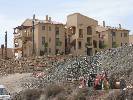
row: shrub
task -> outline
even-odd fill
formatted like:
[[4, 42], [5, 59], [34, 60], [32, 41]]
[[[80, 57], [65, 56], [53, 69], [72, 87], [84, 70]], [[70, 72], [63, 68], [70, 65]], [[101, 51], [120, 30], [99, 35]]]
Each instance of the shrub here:
[[55, 97], [58, 93], [59, 94], [64, 91], [64, 88], [60, 86], [56, 85], [50, 85], [46, 88], [45, 89], [45, 93], [46, 99], [51, 97]]

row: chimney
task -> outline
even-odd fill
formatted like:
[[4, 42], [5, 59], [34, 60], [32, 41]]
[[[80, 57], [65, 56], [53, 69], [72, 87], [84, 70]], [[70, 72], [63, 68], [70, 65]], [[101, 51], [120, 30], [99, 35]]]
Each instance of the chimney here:
[[105, 27], [105, 21], [103, 21], [103, 27]]
[[49, 22], [51, 22], [51, 17], [49, 17]]
[[119, 28], [121, 29], [121, 24], [119, 24]]
[[46, 21], [48, 21], [48, 15], [46, 15]]

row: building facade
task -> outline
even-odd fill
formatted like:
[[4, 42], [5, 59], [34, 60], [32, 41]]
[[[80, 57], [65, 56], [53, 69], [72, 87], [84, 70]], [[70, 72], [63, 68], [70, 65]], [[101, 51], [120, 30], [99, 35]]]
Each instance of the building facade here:
[[[18, 57], [28, 57], [33, 56], [34, 53], [36, 57], [37, 56], [50, 55], [63, 54], [71, 54], [75, 56], [83, 55], [87, 55], [91, 56], [96, 54], [98, 51], [105, 50], [110, 48], [114, 48], [122, 46], [126, 44], [129, 44], [129, 30], [128, 30], [121, 28], [120, 24], [118, 28], [114, 27], [105, 26], [105, 22], [103, 22], [103, 26], [99, 26], [97, 20], [90, 18], [79, 13], [73, 13], [75, 14], [68, 15], [66, 25], [63, 24], [58, 22], [53, 21], [50, 19], [52, 18], [47, 15], [45, 20], [34, 19], [34, 26], [33, 24], [33, 20], [31, 19], [27, 19], [19, 26], [15, 28], [14, 29], [14, 54]], [[34, 40], [33, 37], [33, 32], [34, 34]], [[33, 49], [34, 46], [34, 51]]]
[[99, 48], [98, 43], [99, 45], [98, 34], [96, 34], [96, 30], [95, 30], [98, 24], [98, 21], [95, 20], [86, 16], [82, 15], [79, 13], [75, 13], [70, 15], [67, 18], [67, 33], [68, 39], [69, 43], [68, 41], [68, 47], [71, 54], [72, 52], [72, 54], [77, 56], [80, 55], [87, 55], [91, 56], [92, 55], [96, 53], [94, 52], [97, 52]]
[[121, 28], [121, 25], [118, 26], [120, 27], [114, 27], [106, 26], [102, 25], [104, 26], [97, 26], [96, 30], [99, 35], [99, 48], [101, 49], [105, 49], [103, 50], [113, 48], [120, 47], [124, 45], [129, 45], [129, 30], [128, 30]]
[[[41, 20], [35, 19], [34, 32], [34, 44], [35, 56], [52, 55], [59, 54], [57, 53], [63, 54], [65, 51], [65, 36], [64, 25], [61, 23], [55, 22], [51, 20], [51, 17], [46, 16], [46, 20]], [[32, 56], [33, 52], [33, 32], [32, 19], [28, 19], [24, 21], [24, 23], [20, 26], [16, 27], [14, 30], [14, 53], [17, 54], [18, 57], [22, 57], [20, 56], [27, 57]]]

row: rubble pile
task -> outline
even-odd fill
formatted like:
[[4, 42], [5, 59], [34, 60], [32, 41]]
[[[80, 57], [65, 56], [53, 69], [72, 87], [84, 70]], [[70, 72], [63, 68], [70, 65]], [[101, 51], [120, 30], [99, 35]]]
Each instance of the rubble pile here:
[[88, 78], [90, 74], [98, 74], [104, 72], [102, 71], [107, 72], [108, 76], [110, 77], [113, 75], [119, 78], [123, 75], [129, 83], [133, 84], [133, 46], [125, 46], [114, 49], [110, 49], [102, 52], [98, 52], [95, 56], [91, 57], [87, 56], [69, 57], [71, 56], [54, 57], [50, 57], [52, 58], [47, 57], [29, 58], [31, 59], [24, 58], [18, 61], [16, 60], [6, 60], [8, 61], [1, 60], [0, 63], [0, 71], [1, 75], [7, 74], [18, 73], [30, 73], [39, 72], [39, 73], [43, 72], [43, 74], [40, 74], [40, 77], [34, 77], [34, 75], [30, 74], [32, 75], [26, 78], [22, 79], [21, 80], [21, 86], [25, 88], [40, 88], [45, 86], [51, 83], [59, 83], [71, 81], [75, 80], [79, 80], [80, 77], [84, 77], [86, 79]]
[[112, 49], [102, 52], [99, 53], [95, 56], [98, 56], [98, 60], [97, 61], [100, 68], [101, 66], [103, 70], [107, 72], [109, 76], [112, 76], [113, 75], [119, 79], [122, 76], [124, 76], [127, 81], [130, 81], [133, 85], [133, 46], [125, 46], [127, 45], [124, 46], [116, 49]]
[[47, 74], [41, 78], [41, 82], [37, 81], [40, 82], [37, 84], [43, 83], [40, 85], [46, 85], [50, 83], [54, 83], [65, 82], [71, 80], [76, 80], [80, 78], [81, 77], [88, 78], [90, 74], [95, 74], [102, 73], [103, 71], [107, 73], [110, 78], [113, 75], [119, 79], [120, 79], [121, 76], [124, 76], [127, 81], [132, 84], [133, 84], [133, 46], [124, 46], [114, 49], [114, 48], [107, 50], [106, 51], [97, 53], [96, 55], [92, 57], [84, 56], [76, 57], [67, 59], [64, 61], [55, 65], [55, 66], [49, 69]]
[[[0, 59], [0, 76], [11, 74], [18, 73], [32, 73], [40, 71], [42, 72], [43, 71], [47, 68], [49, 68], [55, 65], [54, 64], [54, 62], [56, 62], [55, 64], [59, 64], [58, 63], [63, 61], [61, 60], [57, 61], [57, 57], [37, 57], [35, 58], [22, 58], [17, 60], [13, 59], [6, 60], [2, 59]], [[61, 57], [60, 59], [62, 59]]]
[[55, 68], [49, 69], [50, 71], [48, 72], [51, 72], [45, 75], [47, 76], [42, 77], [42, 81], [44, 81], [44, 83], [42, 84], [47, 85], [49, 83], [56, 83], [70, 81], [75, 80], [79, 80], [80, 77], [83, 77], [88, 78], [88, 75], [92, 73], [98, 73], [100, 70], [101, 69], [97, 66], [91, 65], [91, 57], [73, 57], [75, 58], [68, 59], [61, 63], [55, 66], [53, 67]]

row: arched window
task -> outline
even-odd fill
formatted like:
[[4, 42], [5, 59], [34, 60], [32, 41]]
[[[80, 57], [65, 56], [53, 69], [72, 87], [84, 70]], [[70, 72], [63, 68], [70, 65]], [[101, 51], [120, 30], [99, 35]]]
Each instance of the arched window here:
[[89, 25], [87, 28], [87, 33], [88, 35], [92, 35], [92, 29]]

